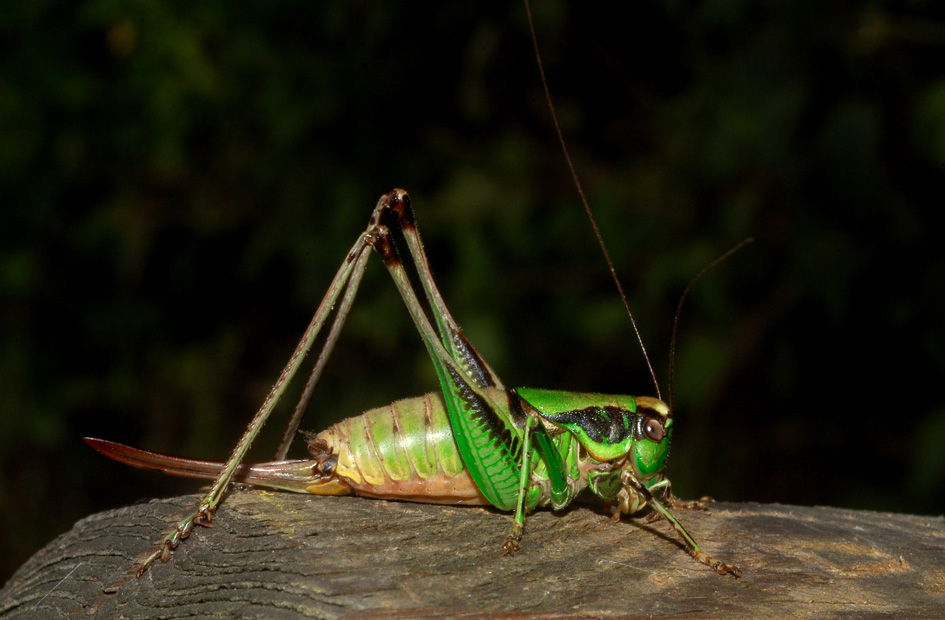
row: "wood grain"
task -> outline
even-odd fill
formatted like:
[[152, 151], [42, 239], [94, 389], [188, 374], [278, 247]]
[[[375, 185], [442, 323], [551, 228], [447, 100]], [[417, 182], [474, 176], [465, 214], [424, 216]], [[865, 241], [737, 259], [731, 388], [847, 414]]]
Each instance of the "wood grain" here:
[[593, 509], [579, 506], [559, 513], [541, 511], [529, 516], [521, 553], [505, 558], [499, 550], [512, 521], [508, 515], [482, 508], [447, 507], [343, 497], [314, 497], [243, 489], [230, 495], [215, 518], [215, 528], [198, 528], [166, 564], [157, 563], [139, 580], [129, 570], [166, 528], [172, 517], [196, 505], [196, 495], [159, 500], [92, 515], [33, 556], [0, 591], [0, 618], [178, 618], [193, 617], [286, 618], [572, 618], [683, 617], [766, 618], [849, 617], [945, 617], [945, 519], [818, 507], [717, 503], [707, 512], [682, 511], [680, 518], [709, 554], [741, 566], [743, 578], [722, 577], [691, 561], [664, 522], [648, 525], [639, 518], [616, 523]]

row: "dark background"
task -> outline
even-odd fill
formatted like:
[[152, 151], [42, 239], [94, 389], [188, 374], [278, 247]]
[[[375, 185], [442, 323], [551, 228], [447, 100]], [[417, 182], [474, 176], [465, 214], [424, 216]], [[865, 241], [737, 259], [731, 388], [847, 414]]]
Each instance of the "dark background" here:
[[[449, 3], [29, 2], [6, 2], [0, 10], [0, 350], [0, 578], [82, 516], [149, 497], [192, 492], [200, 485], [123, 467], [94, 454], [80, 439], [87, 434], [187, 456], [223, 459], [275, 378], [379, 195], [396, 185], [409, 190], [439, 283], [457, 319], [507, 384], [651, 395], [654, 389], [563, 160], [544, 101], [521, 3], [498, 8]], [[535, 0], [539, 39], [566, 137], [664, 387], [671, 320], [680, 293], [697, 270], [747, 235], [758, 240], [699, 281], [682, 316], [677, 373], [677, 430], [669, 472], [679, 495], [940, 514], [945, 496], [945, 405], [937, 387], [945, 371], [945, 259], [936, 222], [945, 174], [945, 25], [940, 4], [929, 2], [634, 2], [630, 21], [604, 7]], [[433, 370], [386, 273], [375, 260], [304, 428], [316, 429], [372, 406], [435, 389]], [[287, 414], [284, 409], [267, 428], [252, 460], [270, 457]]]

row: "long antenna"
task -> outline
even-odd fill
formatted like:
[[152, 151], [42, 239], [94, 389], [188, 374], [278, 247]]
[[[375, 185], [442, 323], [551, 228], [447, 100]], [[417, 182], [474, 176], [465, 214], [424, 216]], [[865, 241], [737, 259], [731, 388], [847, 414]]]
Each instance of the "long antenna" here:
[[693, 286], [705, 273], [749, 243], [753, 242], [755, 238], [749, 237], [743, 240], [736, 245], [701, 269], [690, 281], [684, 290], [678, 304], [673, 324], [669, 357], [669, 408], [671, 413], [673, 411], [674, 395], [675, 357], [676, 346], [678, 329], [683, 303]]
[[661, 398], [659, 386], [653, 366], [650, 360], [623, 288], [615, 270], [613, 263], [592, 212], [569, 153], [557, 116], [546, 77], [538, 45], [536, 33], [528, 0], [524, 0], [529, 27], [543, 87], [553, 122], [566, 160], [581, 200], [624, 306], [629, 317], [655, 387], [657, 398]]

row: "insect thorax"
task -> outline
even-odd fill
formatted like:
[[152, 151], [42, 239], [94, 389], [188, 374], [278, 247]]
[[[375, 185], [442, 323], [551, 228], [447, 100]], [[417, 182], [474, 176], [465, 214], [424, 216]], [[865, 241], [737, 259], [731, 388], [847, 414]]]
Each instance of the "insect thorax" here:
[[[627, 486], [621, 476], [629, 475], [646, 487], [658, 486], [664, 478], [663, 471], [668, 454], [673, 422], [666, 404], [654, 398], [565, 392], [549, 390], [517, 389], [518, 394], [542, 420], [549, 432], [553, 435], [562, 455], [573, 455], [573, 459], [566, 464], [567, 472], [577, 480], [569, 485], [575, 494], [584, 489], [603, 500], [618, 500], [620, 512], [636, 512], [647, 503], [637, 492]], [[563, 449], [565, 444], [571, 444], [568, 449]]]

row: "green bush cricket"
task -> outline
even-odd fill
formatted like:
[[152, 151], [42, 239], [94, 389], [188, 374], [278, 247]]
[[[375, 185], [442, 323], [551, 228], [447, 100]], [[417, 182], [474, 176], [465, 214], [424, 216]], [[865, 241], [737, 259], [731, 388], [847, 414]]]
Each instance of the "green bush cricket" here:
[[[608, 501], [615, 518], [649, 508], [674, 527], [692, 558], [723, 575], [741, 576], [738, 567], [707, 556], [669, 509], [675, 507], [705, 507], [706, 501], [680, 502], [673, 498], [664, 470], [673, 431], [672, 395], [669, 406], [659, 398], [581, 393], [526, 388], [508, 389], [470, 343], [450, 313], [434, 281], [407, 192], [398, 188], [380, 198], [366, 228], [350, 249], [292, 356], [225, 464], [157, 454], [98, 439], [85, 439], [93, 448], [117, 461], [174, 475], [215, 480], [195, 511], [177, 523], [137, 568], [139, 578], [158, 557], [164, 562], [196, 525], [209, 525], [232, 482], [242, 482], [294, 492], [322, 495], [354, 494], [367, 497], [447, 504], [489, 505], [514, 513], [513, 525], [501, 548], [510, 555], [519, 550], [527, 512], [539, 507], [564, 508], [581, 495]], [[378, 252], [391, 275], [432, 360], [442, 391], [404, 400], [341, 421], [318, 434], [308, 434], [309, 460], [284, 460], [351, 309], [372, 249]], [[241, 462], [319, 335], [324, 335], [322, 347], [273, 462], [249, 466]], [[402, 234], [432, 313], [432, 322], [410, 281], [392, 237], [392, 229]], [[335, 315], [326, 334], [323, 330], [333, 310]]]
[[[198, 525], [208, 525], [232, 482], [244, 482], [290, 491], [325, 495], [354, 494], [378, 498], [453, 504], [491, 505], [514, 514], [513, 526], [502, 547], [508, 555], [518, 551], [527, 512], [538, 507], [564, 508], [583, 492], [613, 503], [614, 516], [636, 513], [648, 506], [674, 526], [692, 557], [722, 574], [740, 575], [738, 567], [708, 557], [667, 508], [684, 504], [674, 501], [664, 469], [673, 430], [671, 407], [657, 398], [592, 394], [534, 389], [507, 389], [469, 342], [450, 313], [435, 284], [419, 236], [407, 193], [398, 188], [380, 198], [368, 225], [345, 258], [296, 350], [225, 465], [156, 454], [97, 439], [86, 439], [97, 451], [124, 463], [188, 477], [216, 479], [196, 511], [182, 520], [138, 567], [139, 576], [156, 559], [168, 560], [171, 551]], [[286, 453], [349, 312], [372, 248], [382, 256], [431, 357], [442, 392], [405, 400], [345, 420], [308, 439], [311, 460], [284, 461]], [[254, 466], [240, 464], [337, 304], [338, 308], [312, 372], [277, 454], [278, 461]], [[402, 231], [437, 326], [432, 324], [410, 282], [391, 236], [391, 225]]]

